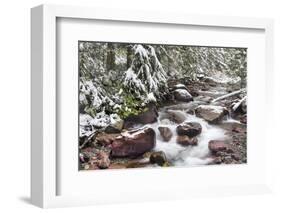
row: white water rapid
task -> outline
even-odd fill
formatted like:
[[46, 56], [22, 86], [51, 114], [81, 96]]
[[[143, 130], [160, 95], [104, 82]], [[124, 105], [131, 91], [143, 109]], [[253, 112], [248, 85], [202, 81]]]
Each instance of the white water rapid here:
[[[203, 165], [207, 164], [213, 160], [208, 157], [209, 153], [208, 144], [209, 140], [224, 139], [228, 136], [225, 135], [225, 130], [214, 125], [210, 125], [204, 120], [195, 116], [195, 115], [188, 114], [183, 110], [172, 110], [173, 112], [178, 114], [186, 120], [184, 121], [193, 122], [197, 122], [201, 124], [202, 128], [201, 134], [197, 136], [198, 141], [198, 145], [194, 146], [187, 146], [187, 147], [180, 145], [176, 142], [177, 135], [176, 130], [177, 124], [172, 121], [168, 119], [161, 119], [165, 113], [164, 111], [160, 111], [159, 114], [158, 121], [152, 124], [146, 125], [154, 129], [156, 133], [156, 145], [154, 149], [156, 151], [163, 151], [166, 155], [167, 159], [175, 166], [192, 166]], [[163, 141], [158, 128], [159, 126], [168, 127], [173, 133], [172, 139], [168, 142]]]

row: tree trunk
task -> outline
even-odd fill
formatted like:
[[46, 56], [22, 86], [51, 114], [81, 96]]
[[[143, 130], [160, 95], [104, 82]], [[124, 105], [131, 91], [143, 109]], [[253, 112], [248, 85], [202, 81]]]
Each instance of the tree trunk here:
[[108, 43], [107, 49], [108, 47], [107, 53], [107, 57], [106, 61], [107, 71], [112, 70], [116, 69], [115, 68], [115, 52], [114, 45], [112, 43]]
[[128, 70], [131, 65], [132, 63], [133, 54], [133, 50], [131, 45], [128, 45], [127, 48], [127, 68]]

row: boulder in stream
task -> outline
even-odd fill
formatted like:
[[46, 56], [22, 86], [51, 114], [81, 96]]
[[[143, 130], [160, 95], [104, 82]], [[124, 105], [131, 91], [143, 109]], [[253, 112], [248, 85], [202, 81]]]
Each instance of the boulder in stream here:
[[156, 152], [152, 152], [149, 159], [150, 159], [150, 163], [159, 165], [160, 166], [167, 166], [168, 164], [168, 163], [165, 153], [163, 151], [160, 151]]
[[124, 127], [122, 127], [126, 129], [134, 127], [134, 125], [139, 124], [147, 124], [156, 122], [158, 117], [158, 113], [157, 108], [154, 104], [150, 104], [150, 105], [146, 107], [149, 108], [145, 111], [137, 115], [131, 115], [126, 118], [124, 122]]
[[233, 153], [234, 151], [230, 145], [225, 142], [221, 140], [212, 140], [210, 141], [209, 142], [208, 147], [211, 152], [216, 154], [216, 153], [220, 152], [224, 152]]
[[97, 158], [98, 156], [97, 166], [101, 169], [106, 169], [108, 168], [110, 164], [109, 153], [108, 153], [104, 151], [100, 151], [99, 153], [98, 151]]
[[193, 101], [193, 98], [191, 94], [185, 89], [181, 89], [183, 88], [174, 90], [174, 97], [176, 101], [187, 102]]
[[98, 145], [105, 146], [105, 147], [111, 145], [113, 141], [114, 141], [116, 137], [120, 135], [121, 134], [113, 134], [103, 133], [99, 133], [96, 138], [95, 141]]
[[160, 134], [162, 137], [163, 141], [167, 142], [171, 140], [169, 139], [171, 139], [173, 134], [171, 130], [169, 129], [171, 128], [165, 127], [160, 127], [162, 126], [158, 127], [158, 129], [160, 133]]
[[228, 113], [227, 109], [225, 107], [212, 105], [200, 105], [195, 109], [195, 113], [198, 117], [202, 118], [210, 123], [216, 124], [220, 122]]
[[136, 157], [143, 154], [144, 153], [153, 149], [156, 143], [156, 136], [155, 131], [151, 128], [146, 127], [146, 128], [139, 129], [131, 131], [122, 132], [119, 136], [115, 138], [111, 145], [111, 157]]
[[177, 126], [176, 130], [179, 136], [180, 135], [187, 135], [189, 137], [194, 137], [200, 134], [202, 130], [202, 126], [199, 123], [195, 122], [185, 122], [183, 123], [178, 126]]
[[175, 123], [179, 124], [185, 121], [186, 117], [185, 112], [178, 110], [171, 110], [169, 109], [165, 111], [165, 116], [161, 117], [164, 118], [166, 118]]
[[191, 138], [186, 135], [181, 135], [177, 136], [177, 143], [183, 146], [194, 146], [198, 144], [198, 139], [195, 137]]

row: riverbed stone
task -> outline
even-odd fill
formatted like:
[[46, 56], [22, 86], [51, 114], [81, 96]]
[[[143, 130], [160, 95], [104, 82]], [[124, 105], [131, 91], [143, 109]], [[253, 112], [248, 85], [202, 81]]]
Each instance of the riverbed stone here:
[[157, 152], [152, 152], [150, 156], [150, 163], [159, 165], [160, 166], [164, 166], [168, 164], [168, 163], [165, 153], [163, 151], [159, 151]]
[[241, 123], [246, 124], [247, 124], [247, 114], [246, 114], [242, 116], [241, 115], [240, 121]]
[[223, 152], [232, 153], [234, 152], [231, 146], [224, 141], [220, 140], [212, 140], [210, 141], [209, 142], [208, 147], [211, 152], [215, 154], [217, 154], [219, 152]]
[[153, 149], [156, 143], [156, 136], [155, 131], [151, 128], [146, 127], [141, 129], [130, 131], [122, 132], [119, 136], [115, 138], [111, 145], [111, 156], [114, 157], [134, 157], [142, 155], [144, 153]]
[[198, 135], [202, 132], [202, 125], [201, 127], [200, 123], [194, 122], [185, 122], [183, 123], [178, 126], [177, 126], [176, 130], [179, 136], [180, 135], [187, 135], [189, 137], [194, 137]]
[[198, 139], [195, 137], [191, 138], [186, 135], [178, 135], [177, 138], [177, 143], [183, 146], [194, 146], [198, 144]]
[[165, 127], [160, 126], [159, 128], [158, 126], [158, 129], [160, 133], [160, 134], [162, 137], [163, 141], [167, 142], [171, 140], [169, 139], [171, 139], [173, 134], [171, 130], [169, 129], [171, 128]]
[[114, 141], [116, 137], [120, 135], [121, 134], [110, 134], [106, 133], [102, 132], [104, 133], [99, 133], [96, 138], [95, 141], [98, 144], [102, 146], [107, 146], [111, 145], [113, 141]]
[[193, 101], [193, 98], [191, 94], [185, 89], [178, 89], [174, 90], [174, 97], [176, 101], [184, 102], [188, 102]]
[[108, 168], [110, 164], [109, 153], [108, 153], [104, 151], [100, 151], [99, 153], [98, 151], [97, 158], [98, 158], [97, 165], [100, 169], [106, 169]]
[[227, 109], [226, 108], [221, 106], [207, 105], [200, 105], [195, 109], [195, 113], [198, 117], [202, 118], [210, 123], [215, 124], [219, 123], [228, 113]]

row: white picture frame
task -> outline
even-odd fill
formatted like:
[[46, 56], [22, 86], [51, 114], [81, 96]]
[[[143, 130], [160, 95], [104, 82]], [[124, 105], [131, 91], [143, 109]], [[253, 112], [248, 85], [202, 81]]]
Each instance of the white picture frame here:
[[[204, 187], [200, 187], [200, 183], [193, 183], [194, 187], [187, 190], [180, 190], [172, 185], [163, 191], [159, 190], [154, 192], [154, 196], [148, 196], [142, 193], [137, 195], [109, 196], [99, 196], [58, 195], [57, 191], [58, 179], [58, 170], [57, 161], [58, 157], [57, 146], [57, 124], [57, 89], [59, 82], [56, 75], [57, 65], [56, 50], [58, 45], [56, 40], [57, 18], [71, 19], [104, 20], [115, 20], [123, 22], [150, 23], [158, 25], [170, 25], [193, 26], [226, 28], [231, 31], [231, 29], [254, 29], [263, 31], [265, 36], [265, 43], [264, 74], [266, 75], [264, 92], [266, 100], [266, 105], [271, 108], [273, 103], [272, 97], [269, 92], [273, 87], [271, 79], [274, 79], [273, 66], [273, 21], [269, 19], [246, 18], [236, 17], [222, 17], [168, 13], [141, 11], [127, 11], [108, 9], [67, 6], [42, 5], [31, 9], [31, 55], [32, 61], [31, 65], [32, 82], [31, 95], [32, 99], [31, 108], [31, 143], [31, 200], [33, 204], [43, 208], [69, 206], [98, 204], [101, 203], [134, 202], [148, 200], [174, 199], [203, 196], [226, 195], [235, 195], [270, 192], [271, 175], [269, 161], [267, 160], [265, 165], [259, 172], [264, 174], [264, 178], [253, 184], [239, 182], [232, 185], [223, 184], [216, 186]], [[163, 196], [164, 191], [178, 192], [176, 196]], [[173, 169], [174, 173], [180, 175], [181, 171], [189, 168]], [[266, 140], [262, 142], [267, 146], [269, 141], [270, 136], [267, 135]], [[264, 160], [271, 158], [268, 152], [264, 154]], [[153, 175], [160, 172], [158, 170], [154, 170]], [[267, 125], [266, 129], [268, 134], [269, 128]]]

